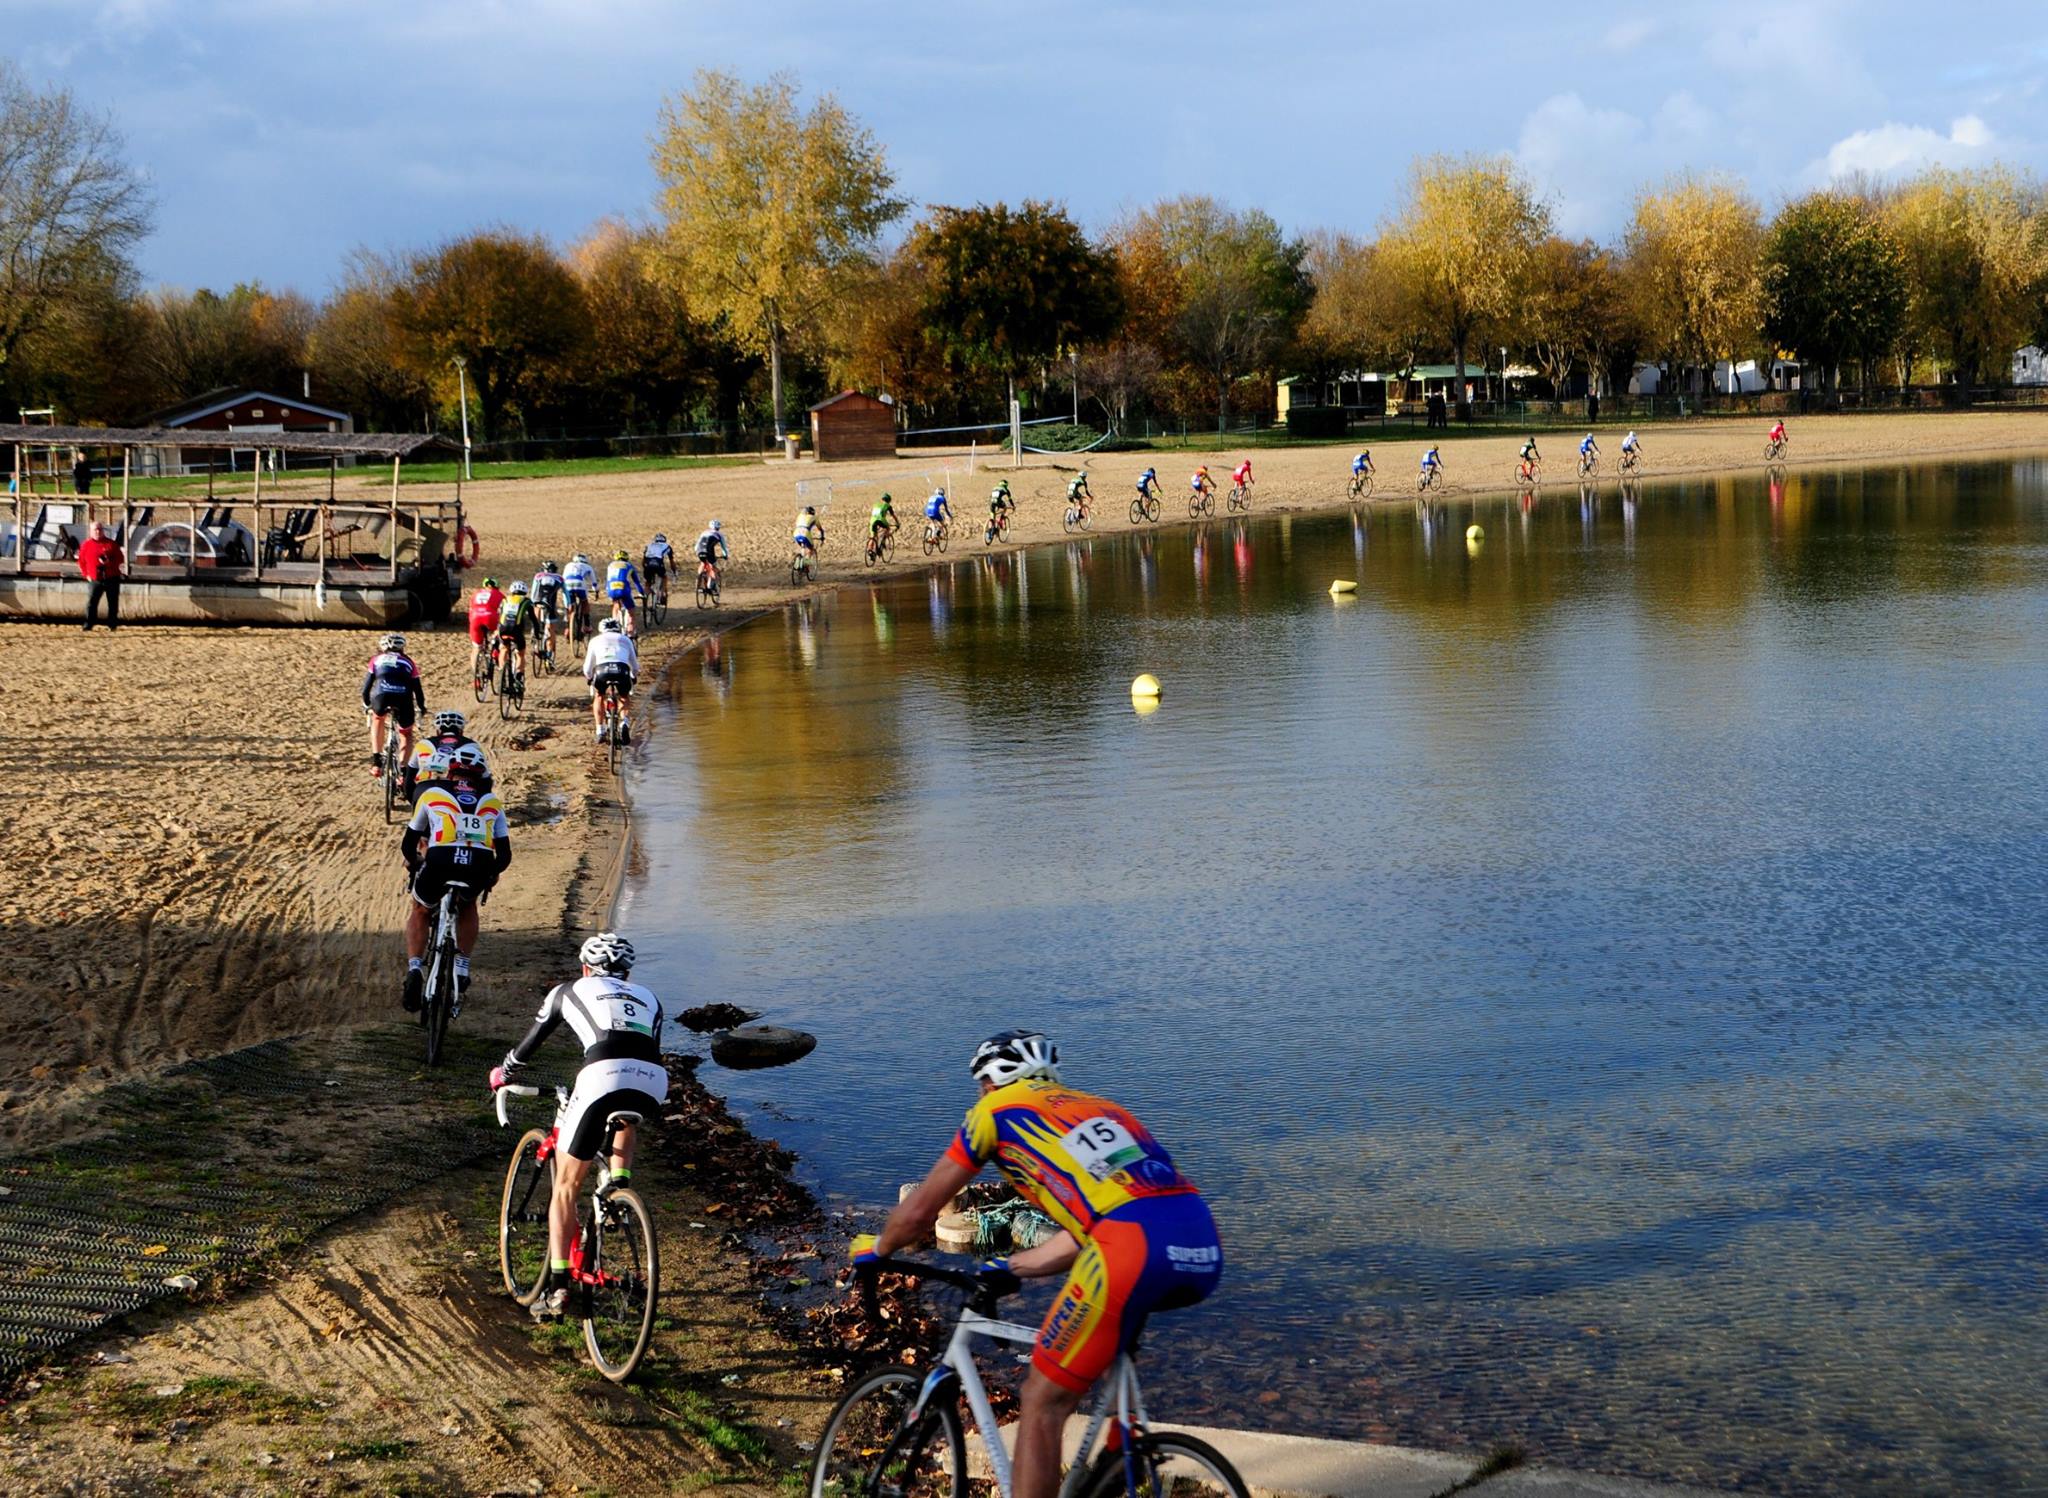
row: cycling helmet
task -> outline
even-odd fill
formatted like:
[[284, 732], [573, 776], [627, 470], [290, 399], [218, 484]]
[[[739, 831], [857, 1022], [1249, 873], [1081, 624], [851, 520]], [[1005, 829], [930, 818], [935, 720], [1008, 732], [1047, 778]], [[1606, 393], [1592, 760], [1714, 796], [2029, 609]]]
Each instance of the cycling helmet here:
[[393, 632], [382, 636], [379, 641], [379, 650], [387, 652], [404, 652], [406, 645], [405, 635]]
[[806, 504], [802, 513], [808, 515], [815, 515], [815, 506]]
[[893, 503], [891, 493], [885, 492], [880, 495], [880, 504], [887, 505]]
[[449, 752], [448, 760], [448, 773], [453, 776], [466, 775], [480, 777], [487, 772], [487, 760], [481, 748], [473, 743], [466, 743]]
[[1044, 1034], [1026, 1030], [1009, 1030], [990, 1037], [977, 1047], [970, 1062], [970, 1072], [976, 1079], [1000, 1087], [1024, 1078], [1059, 1081], [1057, 1047]]
[[1142, 476], [1146, 478], [1152, 478], [1156, 477], [1156, 469], [1152, 467], [1147, 467], [1144, 471]]
[[600, 627], [601, 631], [609, 633], [619, 633], [622, 629], [622, 623], [617, 618], [606, 618], [601, 623]]
[[722, 524], [721, 520], [714, 518], [709, 522], [709, 529], [714, 533], [718, 533], [722, 531]]
[[528, 590], [527, 585], [524, 581], [515, 581], [511, 584], [510, 591], [511, 595], [516, 596], [525, 596]]
[[466, 731], [466, 715], [456, 710], [444, 710], [437, 713], [434, 718], [435, 735], [461, 734]]
[[542, 565], [542, 571], [545, 573], [554, 573], [560, 571], [558, 563], [552, 560], [547, 560]]
[[630, 561], [628, 552], [624, 549], [619, 549], [614, 552], [612, 560], [617, 561]]
[[653, 539], [655, 543], [665, 544], [667, 540], [665, 533], [656, 533]]
[[597, 972], [622, 976], [630, 971], [636, 959], [635, 949], [630, 941], [615, 933], [603, 932], [585, 941], [580, 948], [579, 955], [581, 963]]
[[579, 551], [573, 554], [572, 561], [588, 564], [590, 560], [588, 554]]
[[498, 585], [494, 577], [487, 576], [483, 580], [482, 586], [486, 589], [495, 589]]

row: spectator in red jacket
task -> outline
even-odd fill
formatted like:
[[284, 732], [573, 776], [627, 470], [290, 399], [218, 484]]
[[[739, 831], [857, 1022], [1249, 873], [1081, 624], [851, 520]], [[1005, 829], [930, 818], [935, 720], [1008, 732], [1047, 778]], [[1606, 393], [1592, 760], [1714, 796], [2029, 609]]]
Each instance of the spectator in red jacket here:
[[103, 522], [91, 523], [87, 539], [80, 545], [78, 556], [79, 570], [90, 586], [83, 629], [92, 631], [104, 598], [107, 626], [110, 632], [118, 627], [120, 584], [125, 564], [125, 556], [119, 543], [108, 536]]

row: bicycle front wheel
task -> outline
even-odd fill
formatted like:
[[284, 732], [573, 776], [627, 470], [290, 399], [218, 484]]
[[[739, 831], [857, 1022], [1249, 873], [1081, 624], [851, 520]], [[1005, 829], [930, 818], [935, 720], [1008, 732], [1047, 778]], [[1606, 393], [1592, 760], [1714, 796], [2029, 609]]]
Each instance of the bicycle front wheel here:
[[539, 1293], [548, 1263], [548, 1217], [553, 1188], [553, 1158], [540, 1159], [539, 1150], [546, 1140], [545, 1132], [537, 1128], [528, 1130], [519, 1141], [507, 1171], [501, 1198], [499, 1267], [506, 1289], [520, 1305], [529, 1305]]
[[588, 1288], [589, 1309], [583, 1321], [587, 1349], [598, 1370], [612, 1382], [625, 1382], [637, 1368], [651, 1340], [659, 1281], [658, 1251], [651, 1214], [636, 1193], [627, 1187], [610, 1191], [599, 1208], [593, 1267], [601, 1282]]
[[1122, 1449], [1105, 1449], [1096, 1456], [1082, 1489], [1082, 1498], [1167, 1498], [1250, 1498], [1248, 1487], [1230, 1462], [1205, 1441], [1178, 1433], [1146, 1434], [1133, 1443], [1128, 1478]]
[[809, 1489], [810, 1498], [966, 1498], [967, 1476], [964, 1434], [956, 1407], [950, 1401], [931, 1400], [913, 1424], [911, 1418], [923, 1381], [920, 1373], [898, 1366], [876, 1369], [852, 1387], [833, 1411], [816, 1448]]
[[654, 591], [649, 597], [648, 604], [652, 622], [657, 625], [665, 621], [668, 600], [666, 586]]

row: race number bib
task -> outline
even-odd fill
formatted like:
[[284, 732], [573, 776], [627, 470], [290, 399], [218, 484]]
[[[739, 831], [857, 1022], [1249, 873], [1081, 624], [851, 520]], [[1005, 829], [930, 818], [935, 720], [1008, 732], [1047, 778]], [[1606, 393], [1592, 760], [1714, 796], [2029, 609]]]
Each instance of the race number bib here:
[[1064, 1135], [1061, 1142], [1071, 1156], [1097, 1180], [1105, 1179], [1145, 1159], [1145, 1150], [1124, 1125], [1112, 1118], [1104, 1116], [1087, 1120]]
[[489, 841], [488, 824], [486, 817], [473, 813], [459, 813], [457, 817], [457, 838], [460, 843], [472, 846], [487, 846]]

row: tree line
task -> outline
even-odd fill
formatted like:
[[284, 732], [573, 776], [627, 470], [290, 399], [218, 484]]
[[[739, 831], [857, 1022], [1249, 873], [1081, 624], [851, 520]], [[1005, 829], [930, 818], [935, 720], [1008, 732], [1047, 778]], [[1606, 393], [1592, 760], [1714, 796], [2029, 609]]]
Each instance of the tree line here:
[[1142, 414], [1197, 426], [1269, 409], [1279, 374], [1326, 380], [1442, 362], [1464, 370], [1503, 346], [1557, 392], [1622, 389], [1638, 364], [1659, 363], [1678, 387], [1708, 393], [1719, 360], [1797, 358], [1809, 388], [1999, 381], [2020, 345], [2048, 341], [2048, 195], [2035, 179], [2003, 167], [1836, 185], [1789, 200], [1770, 214], [1734, 180], [1682, 175], [1639, 192], [1621, 237], [1609, 245], [1558, 235], [1550, 209], [1507, 157], [1425, 158], [1376, 236], [1287, 232], [1267, 214], [1192, 195], [1161, 201], [1090, 235], [1054, 202], [933, 207], [913, 218], [879, 142], [829, 95], [805, 104], [787, 75], [754, 84], [706, 71], [662, 110], [653, 150], [660, 191], [646, 222], [606, 221], [565, 249], [512, 227], [490, 227], [408, 254], [353, 253], [324, 300], [252, 284], [222, 290], [141, 290], [133, 257], [151, 227], [149, 197], [109, 120], [0, 66], [0, 398], [8, 407], [55, 405], [65, 419], [125, 422], [221, 385], [263, 386], [348, 410], [365, 429], [453, 425], [459, 360], [484, 441], [540, 432], [655, 432], [783, 424], [796, 404], [843, 385], [887, 392], [908, 424], [998, 417], [1010, 398], [1115, 424]]

